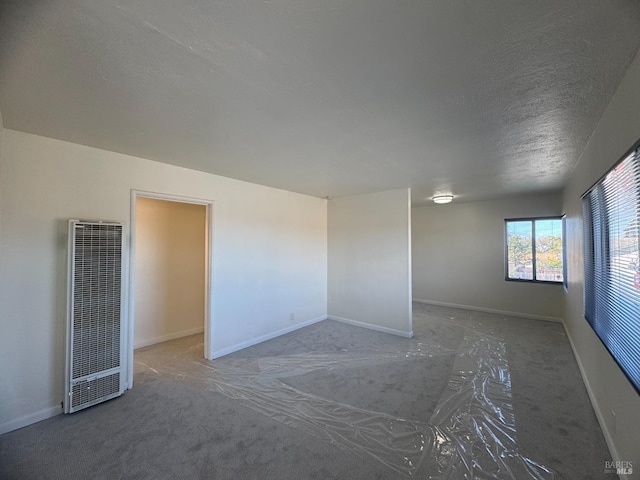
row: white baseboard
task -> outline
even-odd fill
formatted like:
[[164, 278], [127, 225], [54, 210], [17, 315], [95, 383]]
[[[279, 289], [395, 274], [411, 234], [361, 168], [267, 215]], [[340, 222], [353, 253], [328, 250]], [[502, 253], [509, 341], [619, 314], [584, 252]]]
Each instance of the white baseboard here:
[[160, 336], [135, 342], [134, 345], [134, 349], [136, 349], [168, 341], [187, 336], [202, 333], [204, 332], [204, 327], [200, 327], [191, 329]]
[[516, 317], [530, 319], [546, 321], [558, 323], [563, 323], [561, 318], [529, 314], [517, 312], [506, 311], [481, 307], [457, 304], [413, 298], [413, 302], [447, 307], [457, 308], [462, 309], [496, 314]]
[[[612, 436], [599, 405], [590, 385], [588, 378], [584, 369], [580, 358], [578, 354], [573, 340], [563, 321], [564, 329], [568, 339], [581, 374], [582, 379], [586, 389], [606, 442], [609, 449], [609, 452], [612, 456], [613, 461], [622, 461], [615, 446]], [[620, 477], [623, 480], [628, 476], [624, 475]]]
[[399, 330], [377, 325], [359, 321], [337, 316], [332, 315], [328, 315], [328, 319], [343, 323], [352, 325], [376, 331], [403, 337], [406, 338], [411, 338], [414, 336], [413, 331], [405, 331]]
[[267, 334], [255, 338], [247, 341], [236, 344], [232, 346], [213, 351], [213, 359], [218, 358], [249, 347], [263, 342], [280, 336], [319, 322], [327, 319], [327, 316], [323, 315], [301, 323]]
[[56, 405], [39, 411], [4, 423], [0, 424], [0, 434], [2, 434], [25, 427], [32, 424], [52, 417], [63, 413], [62, 406]]

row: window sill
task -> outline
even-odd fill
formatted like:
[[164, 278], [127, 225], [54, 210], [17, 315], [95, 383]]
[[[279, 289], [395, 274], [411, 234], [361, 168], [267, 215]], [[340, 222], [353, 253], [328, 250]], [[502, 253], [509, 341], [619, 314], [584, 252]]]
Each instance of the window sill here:
[[548, 284], [553, 285], [563, 285], [563, 281], [562, 280], [558, 281], [536, 280], [525, 279], [505, 278], [505, 281], [511, 282], [522, 283]]

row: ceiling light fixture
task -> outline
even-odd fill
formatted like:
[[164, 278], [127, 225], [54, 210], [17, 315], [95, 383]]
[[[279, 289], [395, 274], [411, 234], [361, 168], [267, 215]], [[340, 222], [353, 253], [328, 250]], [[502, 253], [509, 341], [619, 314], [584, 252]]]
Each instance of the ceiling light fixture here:
[[449, 203], [454, 199], [453, 195], [437, 195], [432, 198], [433, 202], [437, 203], [438, 204], [444, 204]]

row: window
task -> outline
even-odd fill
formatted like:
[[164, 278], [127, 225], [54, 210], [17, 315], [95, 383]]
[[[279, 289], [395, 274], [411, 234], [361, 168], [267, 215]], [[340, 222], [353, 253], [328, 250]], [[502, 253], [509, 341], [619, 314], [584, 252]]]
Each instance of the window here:
[[505, 220], [506, 242], [506, 279], [519, 281], [542, 282], [562, 283], [564, 278], [563, 267], [563, 223], [561, 217], [552, 217], [548, 218], [537, 218]]
[[562, 249], [562, 254], [563, 274], [562, 272], [563, 278], [563, 284], [565, 291], [568, 291], [568, 286], [567, 263], [567, 248], [566, 243], [567, 239], [565, 234], [566, 230], [566, 216], [562, 215], [562, 230], [563, 234]]
[[640, 148], [637, 146], [628, 154], [591, 189], [583, 196], [584, 262], [585, 276], [584, 297], [585, 317], [608, 350], [635, 387], [640, 393], [640, 259], [639, 255], [640, 197]]

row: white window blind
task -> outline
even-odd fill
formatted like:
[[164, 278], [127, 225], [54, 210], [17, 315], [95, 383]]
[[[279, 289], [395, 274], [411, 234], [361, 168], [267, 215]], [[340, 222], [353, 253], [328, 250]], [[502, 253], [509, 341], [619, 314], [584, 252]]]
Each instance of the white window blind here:
[[584, 305], [586, 319], [635, 387], [640, 393], [640, 238], [639, 234], [640, 220], [640, 148], [636, 147], [583, 197], [584, 258], [585, 280]]

